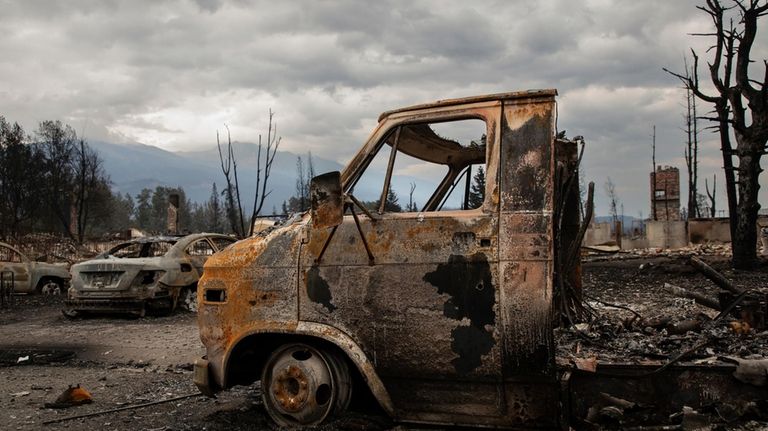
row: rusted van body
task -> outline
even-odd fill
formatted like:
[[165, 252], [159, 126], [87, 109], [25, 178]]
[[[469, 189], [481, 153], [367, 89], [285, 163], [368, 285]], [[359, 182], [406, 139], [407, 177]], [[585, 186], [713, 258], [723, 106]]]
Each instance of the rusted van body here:
[[[558, 387], [555, 373], [551, 318], [554, 267], [553, 220], [555, 153], [556, 90], [537, 90], [448, 100], [386, 112], [364, 146], [338, 176], [325, 175], [313, 182], [313, 211], [282, 226], [237, 243], [208, 259], [198, 292], [200, 334], [208, 354], [195, 363], [195, 382], [205, 394], [261, 379], [266, 410], [281, 426], [313, 425], [343, 411], [356, 391], [367, 388], [385, 411], [398, 421], [513, 427], [557, 427]], [[440, 166], [445, 175], [423, 206], [399, 212], [387, 211], [385, 203], [398, 156]], [[356, 196], [355, 186], [379, 153], [387, 154], [388, 164], [377, 208], [369, 211]], [[468, 166], [483, 166], [486, 184], [480, 205], [471, 209], [465, 196], [460, 209], [443, 209], [444, 197], [462, 188]], [[466, 146], [442, 136], [429, 126], [470, 119], [482, 122], [483, 138]]]

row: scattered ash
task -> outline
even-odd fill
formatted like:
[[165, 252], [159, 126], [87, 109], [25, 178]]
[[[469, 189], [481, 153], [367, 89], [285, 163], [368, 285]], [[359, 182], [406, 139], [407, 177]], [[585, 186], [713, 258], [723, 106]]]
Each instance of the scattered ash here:
[[[768, 350], [768, 331], [751, 328], [731, 314], [726, 315], [718, 321], [714, 321], [720, 312], [697, 304], [693, 299], [675, 297], [665, 286], [666, 282], [716, 299], [721, 290], [687, 263], [687, 256], [630, 255], [609, 260], [585, 262], [583, 268], [584, 293], [586, 302], [595, 313], [593, 321], [555, 330], [559, 360], [566, 363], [570, 358], [595, 358], [599, 361], [647, 364], [662, 363], [692, 348], [701, 346], [686, 354], [686, 359], [690, 361], [713, 359], [720, 356], [733, 356], [743, 358], [762, 358]], [[715, 255], [704, 259], [742, 290], [752, 290], [763, 295], [768, 294], [768, 264], [764, 263], [754, 271], [736, 271], [731, 269], [727, 257]]]

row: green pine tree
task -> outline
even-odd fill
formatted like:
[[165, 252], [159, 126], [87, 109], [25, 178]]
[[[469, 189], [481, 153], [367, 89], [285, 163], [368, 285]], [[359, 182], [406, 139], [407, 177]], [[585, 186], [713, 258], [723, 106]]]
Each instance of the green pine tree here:
[[481, 165], [475, 175], [474, 175], [468, 198], [468, 209], [473, 209], [481, 207], [484, 201], [485, 196], [486, 182], [485, 173], [483, 168]]

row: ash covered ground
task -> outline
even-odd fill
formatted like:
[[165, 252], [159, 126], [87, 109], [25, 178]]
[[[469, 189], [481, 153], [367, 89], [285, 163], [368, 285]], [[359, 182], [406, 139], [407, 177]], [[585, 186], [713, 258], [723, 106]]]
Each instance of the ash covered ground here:
[[[0, 312], [0, 429], [17, 430], [64, 429], [157, 430], [236, 430], [275, 429], [263, 410], [258, 384], [225, 391], [217, 399], [195, 396], [153, 406], [98, 415], [87, 418], [43, 424], [69, 417], [198, 393], [192, 381], [192, 361], [203, 354], [194, 314], [188, 313], [133, 319], [110, 316], [100, 316], [70, 321], [61, 316], [61, 297], [18, 296], [16, 305]], [[688, 265], [683, 255], [632, 254], [592, 259], [584, 264], [583, 279], [588, 301], [599, 316], [593, 322], [573, 328], [555, 330], [560, 366], [573, 366], [577, 360], [661, 365], [685, 351], [685, 361], [711, 362], [723, 357], [752, 358], [764, 357], [768, 351], [768, 331], [734, 330], [731, 317], [712, 323], [718, 312], [670, 294], [664, 283], [671, 283], [715, 298], [720, 289]], [[748, 273], [730, 270], [726, 257], [711, 253], [701, 257], [740, 287], [766, 293], [768, 285], [768, 264]], [[396, 426], [380, 414], [358, 410], [327, 425], [323, 429], [390, 429]], [[93, 403], [61, 410], [44, 407], [69, 386], [78, 384], [93, 395]], [[671, 334], [668, 325], [695, 320], [703, 322], [697, 330]], [[765, 429], [765, 422], [741, 421], [740, 429]], [[642, 316], [642, 320], [626, 309], [609, 306], [604, 303], [630, 308]], [[663, 320], [667, 323], [656, 328], [646, 324]]]
[[[579, 324], [574, 327], [555, 330], [559, 362], [572, 358], [595, 358], [599, 361], [649, 364], [662, 363], [698, 345], [703, 345], [684, 356], [688, 360], [711, 361], [718, 357], [758, 358], [768, 354], [768, 331], [748, 327], [737, 315], [728, 312], [717, 321], [718, 311], [698, 304], [692, 299], [675, 296], [667, 285], [672, 285], [716, 299], [722, 290], [688, 263], [689, 253], [677, 253], [664, 255], [644, 254], [627, 254], [604, 258], [587, 258], [583, 265], [584, 299], [596, 315], [592, 322]], [[730, 280], [737, 288], [763, 295], [768, 294], [768, 262], [763, 261], [760, 267], [752, 271], [736, 271], [731, 269], [728, 257], [720, 255], [698, 256]]]
[[[605, 429], [768, 430], [768, 394], [764, 381], [768, 373], [768, 332], [764, 326], [765, 297], [768, 292], [768, 263], [764, 259], [754, 271], [736, 271], [731, 269], [727, 250], [682, 250], [678, 252], [656, 253], [640, 252], [587, 257], [583, 267], [584, 296], [588, 308], [594, 315], [591, 321], [556, 329], [557, 363], [561, 370], [577, 370], [581, 373], [609, 376], [615, 369], [633, 369], [654, 382], [650, 397], [636, 399], [621, 392], [600, 394], [603, 399], [589, 401], [589, 410], [576, 429]], [[748, 292], [736, 306], [730, 307], [734, 298], [689, 264], [691, 255], [697, 257], [728, 279], [735, 289]], [[710, 298], [723, 309], [718, 310], [698, 304], [695, 300], [676, 295], [670, 285]], [[667, 395], [681, 390], [682, 396], [670, 396], [683, 405], [665, 410], [653, 408]], [[761, 312], [747, 316], [741, 310], [747, 302], [746, 298], [762, 299]], [[689, 370], [723, 370], [724, 379], [718, 380]], [[654, 379], [653, 374], [676, 375], [677, 381]], [[695, 409], [686, 405], [686, 398], [692, 406], [700, 396], [705, 400]], [[643, 387], [642, 379], [627, 384]], [[724, 294], [724, 304], [718, 304], [717, 297]], [[645, 427], [664, 423], [666, 428]]]
[[[69, 321], [62, 316], [60, 297], [18, 296], [16, 306], [0, 311], [0, 430], [47, 430], [82, 429], [127, 430], [237, 430], [276, 429], [262, 407], [258, 383], [249, 387], [237, 387], [221, 393], [216, 399], [196, 396], [158, 405], [47, 424], [43, 422], [199, 393], [192, 381], [192, 362], [203, 354], [194, 313], [178, 313], [171, 316], [134, 319], [115, 316], [97, 316]], [[322, 428], [333, 429], [388, 429], [393, 426], [384, 416], [354, 411]], [[93, 403], [64, 409], [45, 408], [45, 404], [53, 402], [68, 386], [77, 384], [91, 392]]]

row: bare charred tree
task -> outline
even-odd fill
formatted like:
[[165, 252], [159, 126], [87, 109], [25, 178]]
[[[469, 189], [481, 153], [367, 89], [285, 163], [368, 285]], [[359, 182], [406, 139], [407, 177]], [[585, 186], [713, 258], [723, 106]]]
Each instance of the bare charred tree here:
[[705, 187], [706, 193], [710, 203], [710, 215], [712, 218], [716, 217], [716, 173], [713, 177], [713, 188], [711, 194], [710, 192], [706, 178], [705, 179]]
[[618, 196], [615, 189], [615, 185], [609, 176], [604, 186], [606, 194], [608, 198], [609, 202], [609, 209], [611, 217], [613, 222], [613, 226], [616, 226], [616, 222], [619, 220], [618, 210], [620, 203]]
[[314, 167], [312, 155], [311, 151], [309, 151], [308, 154], [307, 178], [307, 183], [309, 184], [312, 178], [314, 178], [316, 175]]
[[[684, 116], [686, 139], [686, 145], [684, 149], [684, 154], [688, 176], [688, 218], [695, 218], [700, 216], [700, 211], [698, 207], [698, 126], [696, 112], [696, 97], [690, 89], [686, 88], [686, 112]], [[687, 78], [692, 75], [688, 66], [687, 59], [684, 61]]]
[[656, 150], [656, 127], [657, 126], [653, 125], [652, 144], [652, 158], [651, 189], [651, 220], [657, 220], [656, 201], [655, 197], [656, 185], [656, 160], [655, 156]]
[[[270, 108], [268, 123], [268, 132], [264, 149], [264, 159], [262, 164], [262, 134], [259, 135], [259, 139], [257, 155], [257, 167], [256, 188], [254, 196], [254, 202], [250, 219], [249, 236], [253, 235], [255, 223], [258, 214], [260, 214], [266, 198], [272, 191], [267, 189], [268, 181], [274, 159], [282, 138], [277, 136], [277, 125], [273, 121], [274, 113]], [[311, 163], [310, 158], [310, 168], [313, 169]]]
[[239, 187], [239, 181], [237, 173], [237, 162], [234, 154], [229, 127], [225, 125], [227, 132], [227, 142], [226, 151], [223, 152], [218, 131], [216, 136], [221, 168], [225, 177], [226, 187], [223, 192], [225, 199], [225, 214], [235, 236], [240, 239], [245, 238], [245, 226]]
[[268, 188], [268, 182], [273, 162], [281, 140], [277, 135], [276, 125], [273, 121], [274, 112], [270, 110], [269, 115], [268, 133], [265, 142], [262, 141], [262, 135], [259, 135], [257, 154], [256, 181], [253, 204], [250, 220], [250, 226], [246, 229], [237, 169], [237, 163], [234, 153], [229, 127], [225, 125], [227, 132], [227, 139], [226, 150], [222, 152], [222, 146], [217, 130], [217, 144], [219, 152], [221, 169], [225, 177], [226, 187], [223, 191], [226, 217], [235, 235], [240, 239], [252, 235], [256, 218], [262, 210], [265, 199], [271, 192]]
[[305, 175], [303, 161], [301, 156], [297, 156], [296, 167], [296, 172], [297, 176], [296, 183], [296, 190], [297, 208], [294, 209], [299, 212], [304, 212], [307, 208], [309, 184]]
[[[768, 2], [757, 0], [734, 0], [731, 6], [723, 6], [719, 0], [707, 0], [705, 6], [697, 7], [711, 17], [715, 31], [698, 35], [716, 38], [711, 50], [714, 54], [708, 66], [710, 78], [715, 90], [715, 94], [707, 94], [700, 85], [698, 73], [698, 55], [692, 50], [694, 61], [692, 77], [667, 71], [677, 77], [701, 100], [714, 105], [715, 116], [704, 118], [714, 121], [720, 136], [724, 165], [733, 252], [733, 267], [741, 269], [751, 268], [756, 261], [757, 217], [760, 206], [757, 199], [759, 190], [760, 158], [765, 153], [768, 140], [768, 61], [763, 59], [765, 74], [758, 80], [750, 78], [749, 67], [752, 62], [750, 55], [757, 34], [759, 18], [768, 14]], [[732, 127], [736, 142], [736, 150], [732, 148], [730, 137]], [[738, 168], [733, 167], [733, 156], [737, 156]], [[733, 26], [732, 13], [737, 18], [737, 27]]]

